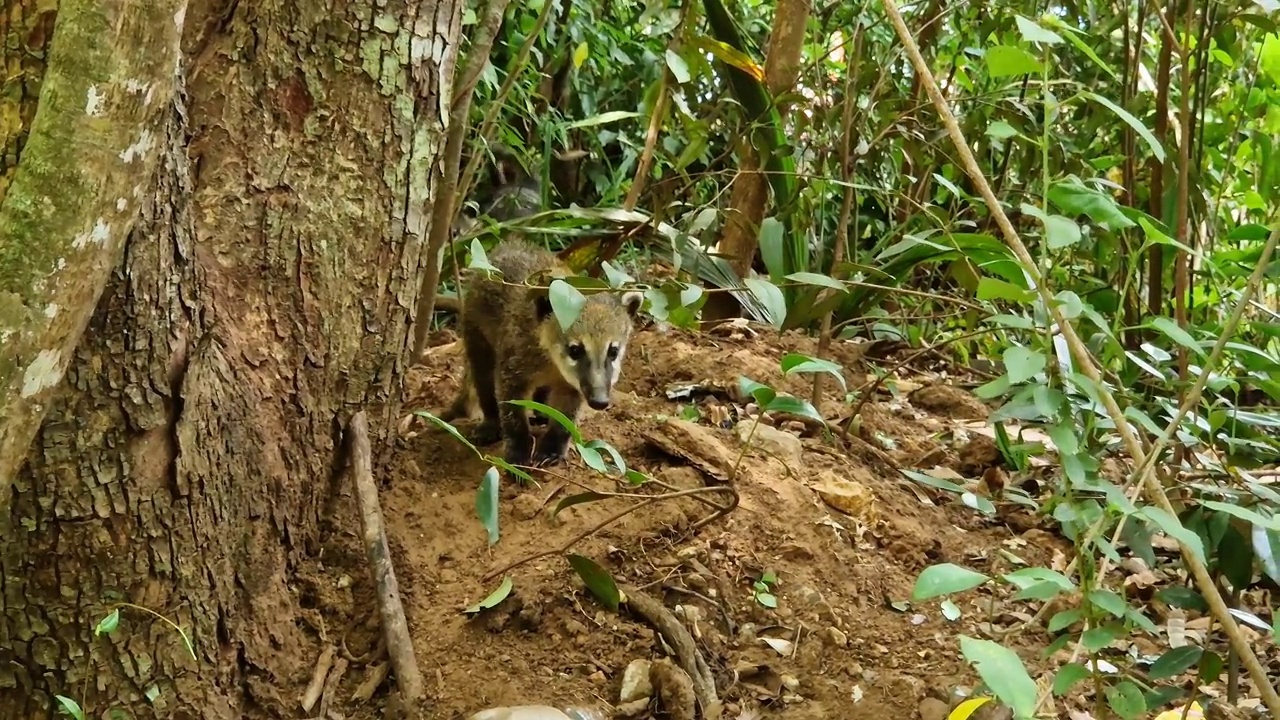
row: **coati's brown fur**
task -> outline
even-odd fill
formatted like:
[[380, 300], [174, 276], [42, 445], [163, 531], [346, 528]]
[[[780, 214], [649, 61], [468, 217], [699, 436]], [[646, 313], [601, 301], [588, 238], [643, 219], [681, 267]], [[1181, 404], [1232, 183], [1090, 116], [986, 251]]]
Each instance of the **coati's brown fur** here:
[[571, 436], [559, 423], [552, 421], [536, 449], [525, 408], [505, 401], [535, 398], [556, 409], [576, 423], [583, 401], [595, 409], [605, 409], [620, 372], [636, 314], [644, 300], [641, 292], [589, 294], [575, 322], [564, 331], [552, 311], [547, 291], [523, 286], [526, 281], [545, 286], [554, 278], [570, 276], [570, 270], [550, 252], [513, 237], [501, 242], [488, 256], [489, 263], [501, 271], [501, 279], [474, 270], [464, 282], [459, 328], [468, 363], [463, 386], [442, 419], [450, 421], [469, 414], [476, 404], [484, 417], [472, 440], [482, 445], [504, 438], [506, 462], [519, 465], [559, 461], [566, 453]]

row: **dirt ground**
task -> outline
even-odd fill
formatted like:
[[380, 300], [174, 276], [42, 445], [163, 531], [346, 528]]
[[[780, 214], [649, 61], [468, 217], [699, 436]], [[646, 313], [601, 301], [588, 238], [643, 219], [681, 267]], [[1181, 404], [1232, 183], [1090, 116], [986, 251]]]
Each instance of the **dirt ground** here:
[[[978, 682], [959, 655], [957, 635], [983, 636], [994, 605], [980, 590], [960, 605], [965, 615], [953, 623], [943, 618], [937, 602], [908, 603], [917, 574], [932, 563], [952, 562], [993, 574], [1017, 569], [1010, 557], [1041, 565], [1069, 547], [1010, 505], [988, 519], [946, 495], [908, 480], [894, 468], [950, 468], [971, 483], [998, 462], [993, 443], [970, 428], [980, 426], [986, 407], [928, 371], [905, 371], [896, 395], [883, 388], [864, 406], [853, 438], [829, 437], [797, 423], [780, 423], [789, 438], [762, 432], [741, 460], [735, 482], [741, 505], [695, 533], [689, 530], [709, 509], [692, 497], [659, 502], [626, 516], [575, 545], [572, 551], [596, 560], [620, 581], [656, 597], [694, 629], [726, 705], [725, 717], [834, 718], [919, 718], [923, 701]], [[461, 613], [499, 585], [483, 576], [521, 558], [557, 547], [637, 500], [617, 498], [575, 506], [549, 517], [558, 500], [585, 489], [628, 491], [615, 480], [588, 469], [577, 456], [539, 477], [541, 486], [522, 489], [504, 478], [500, 541], [490, 549], [474, 505], [485, 464], [458, 441], [418, 418], [406, 419], [382, 497], [391, 550], [434, 718], [463, 718], [487, 706], [531, 704], [611, 708], [628, 662], [669, 656], [652, 627], [625, 610], [610, 614], [590, 594], [561, 554], [554, 554], [514, 568], [512, 598], [475, 618]], [[630, 465], [677, 489], [721, 484], [726, 457], [731, 472], [742, 444], [732, 428], [733, 414], [752, 410], [729, 400], [707, 400], [697, 431], [679, 423], [682, 403], [667, 398], [669, 389], [695, 384], [732, 388], [740, 375], [807, 398], [813, 376], [782, 377], [778, 362], [788, 352], [814, 353], [813, 339], [772, 333], [708, 336], [650, 329], [636, 333], [611, 409], [583, 414], [583, 434], [613, 443]], [[367, 653], [380, 633], [362, 547], [353, 530], [329, 539], [309, 587], [331, 636], [343, 631], [350, 654]], [[446, 331], [411, 375], [409, 407], [439, 412], [456, 391], [464, 361]], [[865, 345], [840, 341], [832, 350], [852, 389], [868, 381]], [[699, 465], [661, 450], [647, 437], [674, 426], [686, 434], [689, 454], [712, 459]], [[369, 702], [340, 708], [347, 718], [380, 718], [386, 685]], [[768, 571], [776, 575], [776, 610], [758, 603], [752, 584]], [[850, 410], [829, 378], [822, 413], [829, 419], [848, 417]], [[844, 482], [847, 513], [835, 510], [818, 491]], [[355, 663], [342, 684], [341, 702], [354, 690], [364, 669]], [[1044, 636], [1023, 637], [1028, 648], [1044, 647]], [[357, 516], [349, 497], [338, 511]]]

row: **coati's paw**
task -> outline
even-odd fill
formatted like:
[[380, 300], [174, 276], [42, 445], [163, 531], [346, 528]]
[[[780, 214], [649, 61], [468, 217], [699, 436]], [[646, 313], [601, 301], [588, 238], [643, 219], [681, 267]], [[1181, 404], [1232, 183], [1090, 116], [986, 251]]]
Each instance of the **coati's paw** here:
[[501, 437], [501, 429], [498, 423], [482, 422], [476, 426], [471, 435], [472, 442], [478, 445], [488, 445], [497, 442]]
[[545, 436], [543, 442], [539, 442], [534, 458], [535, 464], [541, 466], [557, 464], [565, 459], [568, 450], [569, 438], [562, 439]]
[[505, 447], [504, 455], [504, 459], [508, 464], [518, 466], [529, 466], [533, 448], [529, 442], [513, 442], [508, 440]]

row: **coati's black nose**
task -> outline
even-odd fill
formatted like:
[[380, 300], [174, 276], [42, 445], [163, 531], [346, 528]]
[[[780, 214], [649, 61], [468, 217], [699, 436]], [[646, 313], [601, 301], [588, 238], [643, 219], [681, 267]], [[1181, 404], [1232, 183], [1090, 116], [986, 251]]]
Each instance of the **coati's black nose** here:
[[592, 398], [588, 400], [588, 405], [595, 410], [604, 410], [610, 405], [608, 397], [604, 398]]

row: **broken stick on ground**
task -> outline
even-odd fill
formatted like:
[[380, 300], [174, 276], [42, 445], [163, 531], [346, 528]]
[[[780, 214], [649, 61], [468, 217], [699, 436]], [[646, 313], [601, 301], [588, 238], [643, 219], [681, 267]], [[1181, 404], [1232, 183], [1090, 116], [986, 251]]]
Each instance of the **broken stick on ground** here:
[[417, 705], [423, 696], [423, 682], [416, 660], [391, 561], [376, 487], [372, 473], [372, 461], [366, 414], [360, 410], [350, 421], [349, 430], [353, 475], [363, 532], [363, 539], [377, 593], [378, 605], [386, 640], [386, 646], [403, 701]]

